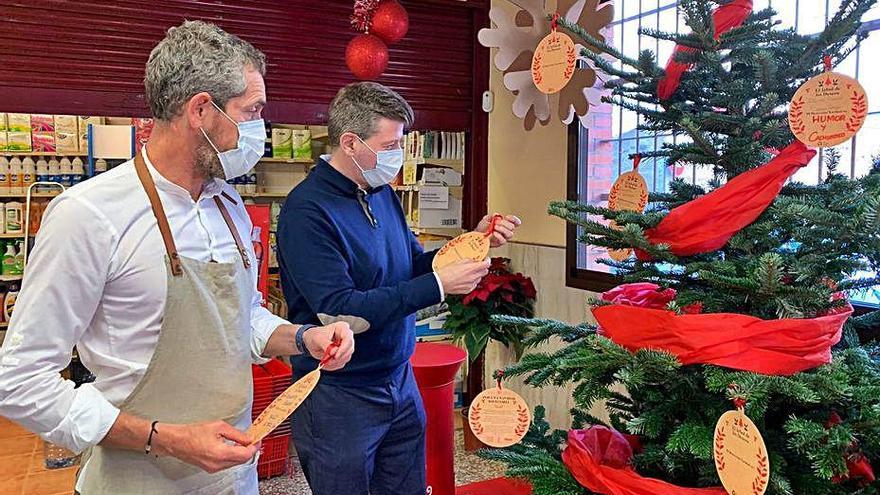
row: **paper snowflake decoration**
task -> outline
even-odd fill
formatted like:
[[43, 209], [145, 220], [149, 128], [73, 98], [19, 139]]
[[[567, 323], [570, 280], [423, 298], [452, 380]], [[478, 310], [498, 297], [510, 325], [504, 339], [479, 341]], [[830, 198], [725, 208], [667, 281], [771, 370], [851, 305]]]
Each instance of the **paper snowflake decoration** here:
[[[530, 69], [535, 49], [542, 39], [550, 33], [550, 22], [546, 19], [555, 12], [544, 10], [544, 0], [509, 0], [520, 9], [511, 16], [506, 10], [497, 7], [490, 10], [489, 16], [495, 27], [479, 30], [478, 39], [485, 46], [498, 49], [494, 59], [495, 66], [504, 74], [503, 80], [506, 88], [516, 96], [513, 106], [513, 113], [524, 120], [524, 127], [528, 130], [532, 129], [537, 121], [546, 126], [551, 120], [551, 105], [556, 101], [558, 117], [566, 124], [571, 123], [576, 115], [583, 120], [592, 105], [600, 105], [603, 92], [601, 83], [597, 84], [596, 68], [586, 57], [578, 57], [583, 63], [566, 86], [556, 95], [547, 95], [538, 90], [533, 81]], [[605, 0], [558, 0], [558, 11], [563, 18], [584, 28], [594, 38], [604, 42], [608, 26], [614, 17], [612, 2]], [[588, 46], [586, 41], [569, 32], [577, 46], [579, 54], [583, 46]]]

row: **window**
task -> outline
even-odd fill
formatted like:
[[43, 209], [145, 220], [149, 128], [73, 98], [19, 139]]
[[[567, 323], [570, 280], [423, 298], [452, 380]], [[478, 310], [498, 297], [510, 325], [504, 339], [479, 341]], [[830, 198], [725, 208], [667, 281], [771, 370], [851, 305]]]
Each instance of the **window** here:
[[[636, 128], [641, 117], [635, 112], [609, 105], [591, 108], [584, 128], [575, 121], [569, 128], [568, 151], [568, 199], [591, 204], [605, 204], [611, 186], [619, 175], [633, 169], [628, 155], [661, 149], [663, 144], [683, 139], [669, 134], [641, 131]], [[880, 53], [880, 33], [867, 39], [835, 70], [858, 78], [869, 94], [869, 116], [857, 137], [835, 148], [842, 154], [838, 170], [853, 177], [864, 175], [870, 169], [872, 155], [880, 153], [880, 67], [864, 62], [869, 53]], [[688, 29], [680, 17], [676, 0], [619, 0], [615, 4], [615, 19], [609, 30], [609, 41], [628, 56], [636, 57], [641, 50], [649, 49], [658, 55], [659, 62], [664, 65], [674, 48], [674, 43], [638, 35], [639, 27], [679, 32]], [[607, 256], [603, 248], [578, 243], [578, 227], [569, 225], [567, 236], [567, 282], [569, 286], [595, 291], [605, 291], [618, 283], [610, 268], [597, 261]], [[800, 33], [815, 33], [821, 30], [840, 4], [840, 0], [755, 0], [754, 5], [755, 12], [770, 6], [777, 11], [783, 27], [793, 27]], [[680, 177], [705, 186], [711, 179], [712, 171], [707, 167], [682, 166], [666, 167], [664, 159], [643, 158], [639, 168], [651, 192], [665, 192], [672, 179]], [[794, 180], [807, 183], [817, 183], [827, 176], [821, 154], [794, 176]], [[880, 30], [880, 9], [874, 8], [863, 19], [863, 31]], [[854, 299], [876, 304], [880, 301], [872, 292]]]

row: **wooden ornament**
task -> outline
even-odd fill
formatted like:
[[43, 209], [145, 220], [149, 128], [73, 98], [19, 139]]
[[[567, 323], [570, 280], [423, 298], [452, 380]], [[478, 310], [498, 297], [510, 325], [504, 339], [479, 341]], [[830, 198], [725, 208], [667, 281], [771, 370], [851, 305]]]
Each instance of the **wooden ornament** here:
[[769, 482], [769, 459], [764, 441], [757, 427], [745, 414], [741, 409], [724, 413], [716, 425], [714, 437], [714, 459], [719, 477], [726, 491], [732, 495], [764, 495]]
[[257, 418], [248, 429], [246, 433], [251, 440], [251, 446], [263, 439], [282, 423], [299, 407], [312, 392], [320, 379], [322, 369], [326, 363], [330, 361], [333, 350], [340, 347], [340, 342], [334, 341], [325, 351], [324, 355], [317, 368], [296, 381], [277, 397], [270, 404]]
[[450, 241], [439, 250], [432, 263], [432, 266], [435, 271], [455, 263], [462, 260], [481, 261], [485, 260], [488, 256], [490, 245], [490, 239], [484, 234], [476, 232], [470, 232], [458, 236]]
[[473, 401], [468, 412], [468, 419], [471, 429], [480, 441], [491, 447], [498, 448], [505, 448], [520, 442], [527, 433], [531, 423], [531, 413], [528, 406], [521, 396], [512, 391], [499, 386], [482, 391]]
[[[648, 189], [645, 179], [637, 172], [641, 157], [636, 154], [633, 170], [620, 175], [612, 187], [608, 199], [608, 208], [617, 211], [625, 211], [643, 212], [648, 202]], [[608, 256], [616, 261], [624, 261], [632, 255], [632, 249], [608, 249]], [[613, 220], [609, 226], [616, 230], [621, 229]]]
[[810, 79], [797, 90], [791, 102], [789, 113], [789, 125], [795, 136], [806, 145], [814, 147], [828, 147], [840, 144], [850, 139], [859, 131], [866, 119], [868, 108], [866, 93], [858, 81], [848, 76], [830, 71], [830, 61], [826, 60], [827, 71]]
[[537, 47], [532, 58], [531, 73], [535, 85], [542, 93], [553, 94], [562, 90], [568, 83], [574, 74], [577, 61], [577, 53], [575, 45], [571, 38], [567, 34], [554, 30], [541, 41]]

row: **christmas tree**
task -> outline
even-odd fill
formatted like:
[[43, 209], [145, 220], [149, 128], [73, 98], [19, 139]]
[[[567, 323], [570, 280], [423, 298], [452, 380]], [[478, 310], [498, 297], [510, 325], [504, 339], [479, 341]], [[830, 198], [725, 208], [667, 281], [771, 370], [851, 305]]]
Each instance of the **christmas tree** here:
[[[859, 341], [859, 332], [879, 323], [878, 312], [847, 318], [851, 310], [843, 294], [880, 285], [878, 278], [856, 275], [880, 271], [880, 168], [856, 180], [834, 172], [838, 156], [832, 149], [823, 153], [828, 177], [817, 187], [785, 182], [794, 170], [810, 161], [815, 152], [797, 142], [788, 126], [788, 103], [803, 82], [824, 72], [823, 57], [833, 66], [846, 58], [860, 40], [860, 19], [876, 0], [844, 0], [824, 31], [813, 37], [778, 28], [772, 9], [752, 13], [750, 1], [679, 0], [679, 6], [690, 32], [682, 35], [643, 29], [642, 34], [677, 43], [674, 60], [662, 68], [649, 50], [632, 59], [560, 19], [560, 24], [593, 44], [583, 54], [611, 79], [607, 101], [642, 114], [641, 130], [671, 132], [680, 139], [647, 156], [665, 160], [668, 166], [680, 164], [711, 167], [716, 179], [706, 188], [675, 179], [668, 193], [652, 194], [644, 213], [566, 202], [552, 203], [549, 212], [581, 227], [581, 242], [613, 249], [635, 249], [636, 256], [621, 262], [605, 260], [627, 284], [592, 302], [600, 326], [500, 317], [497, 322], [530, 328], [533, 332], [527, 344], [533, 348], [555, 337], [567, 344], [555, 353], [531, 353], [504, 372], [538, 388], [574, 384], [573, 432], [602, 424], [599, 433], [628, 441], [620, 457], [607, 449], [607, 464], [680, 487], [666, 491], [646, 487], [613, 493], [696, 493], [687, 489], [721, 486], [713, 457], [713, 433], [719, 417], [739, 404], [756, 424], [765, 441], [771, 465], [767, 493], [793, 495], [877, 493], [871, 463], [880, 460], [880, 351]], [[567, 431], [551, 430], [539, 405], [532, 428], [522, 443], [508, 449], [485, 452], [488, 457], [506, 462], [509, 476], [528, 479], [537, 495], [583, 495], [610, 491], [591, 491], [583, 480], [596, 473], [577, 472], [577, 437]], [[691, 331], [689, 343], [717, 339], [710, 351], [732, 342], [740, 349], [714, 361], [650, 345], [655, 333], [671, 331], [666, 325], [676, 325], [675, 332]], [[749, 348], [765, 336], [787, 335], [793, 342], [826, 347], [839, 340], [830, 355], [775, 356], [772, 344], [757, 350]], [[752, 339], [712, 317], [716, 313], [733, 314], [734, 320], [768, 326], [772, 331]], [[656, 307], [667, 315], [655, 324], [626, 315]], [[678, 328], [679, 322], [694, 313], [706, 324]], [[827, 330], [846, 321], [842, 337]], [[611, 420], [589, 414], [603, 406]]]

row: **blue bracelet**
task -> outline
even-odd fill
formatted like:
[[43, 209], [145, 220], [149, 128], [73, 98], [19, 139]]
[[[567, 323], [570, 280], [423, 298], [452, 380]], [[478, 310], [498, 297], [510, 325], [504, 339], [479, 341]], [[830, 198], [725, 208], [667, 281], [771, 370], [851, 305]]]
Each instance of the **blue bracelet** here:
[[296, 347], [300, 353], [304, 355], [309, 355], [305, 345], [304, 340], [304, 336], [305, 332], [312, 328], [316, 328], [316, 325], [310, 324], [305, 324], [300, 326], [295, 335], [295, 343]]

